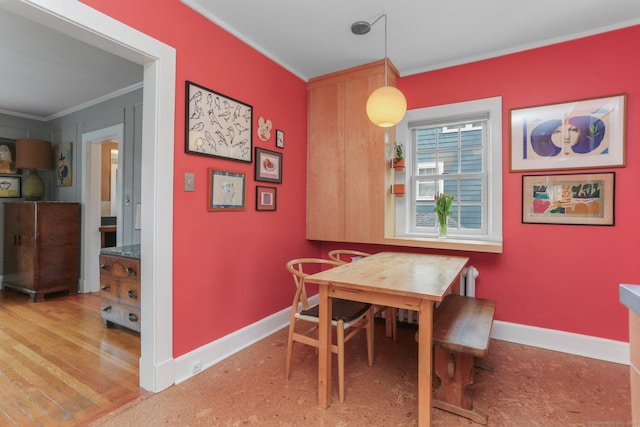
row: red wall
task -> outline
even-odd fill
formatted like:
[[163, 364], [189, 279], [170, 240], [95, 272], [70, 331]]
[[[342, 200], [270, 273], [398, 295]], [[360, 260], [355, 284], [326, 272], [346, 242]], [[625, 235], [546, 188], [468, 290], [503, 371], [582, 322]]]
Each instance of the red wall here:
[[[401, 78], [398, 84], [407, 97], [409, 109], [496, 96], [503, 96], [503, 223], [504, 250], [503, 254], [467, 254], [479, 270], [478, 295], [497, 299], [498, 320], [627, 341], [626, 311], [618, 301], [618, 283], [640, 283], [634, 247], [639, 235], [635, 212], [640, 209], [640, 200], [634, 191], [640, 179], [639, 151], [635, 143], [640, 135], [640, 124], [633, 119], [639, 115], [640, 80], [637, 76], [640, 58], [628, 50], [640, 42], [640, 25], [627, 29], [466, 65]], [[116, 2], [105, 0], [82, 1], [176, 48], [177, 58], [174, 194], [174, 356], [179, 356], [254, 322], [287, 306], [291, 300], [292, 283], [283, 266], [288, 258], [318, 254], [318, 248], [305, 240], [305, 208], [307, 95], [305, 83], [175, 0], [165, 0], [159, 8], [155, 0]], [[521, 173], [509, 173], [509, 109], [613, 94], [628, 93], [627, 166], [616, 170], [616, 225], [612, 227], [521, 224]], [[184, 80], [190, 80], [254, 106], [254, 120], [261, 116], [271, 119], [275, 127], [286, 131], [283, 184], [278, 186], [278, 210], [274, 213], [259, 213], [254, 210], [253, 164], [184, 154]], [[206, 183], [208, 166], [243, 171], [250, 177], [246, 212], [206, 212]], [[182, 191], [183, 172], [196, 173], [196, 191], [188, 194]], [[254, 146], [274, 149], [274, 138], [265, 143], [254, 136]], [[359, 246], [370, 251], [394, 248]], [[323, 251], [340, 245], [324, 244]]]
[[[318, 255], [318, 246], [305, 241], [306, 158], [307, 91], [305, 82], [257, 52], [176, 0], [165, 0], [159, 8], [157, 0], [137, 0], [133, 2], [115, 2], [111, 0], [84, 0], [87, 4], [175, 48], [177, 53], [174, 184], [174, 214], [173, 282], [174, 288], [174, 357], [179, 356], [255, 322], [290, 305], [292, 300], [294, 285], [284, 266], [287, 260], [300, 256]], [[253, 106], [254, 131], [253, 146], [283, 152], [283, 183], [274, 185], [277, 189], [277, 212], [255, 212], [255, 185], [253, 164], [188, 154], [184, 154], [185, 96], [185, 80], [189, 80]], [[245, 172], [248, 179], [246, 210], [241, 212], [207, 212], [207, 171], [209, 167]], [[261, 116], [273, 122], [272, 138], [265, 143], [256, 136], [257, 120]], [[183, 192], [183, 175], [186, 171], [195, 173], [195, 192]], [[285, 131], [285, 149], [275, 148], [275, 128]]]
[[[628, 341], [627, 309], [619, 303], [618, 288], [619, 283], [640, 283], [637, 246], [640, 235], [638, 184], [640, 180], [640, 150], [637, 143], [640, 137], [640, 123], [637, 119], [640, 113], [640, 56], [630, 52], [630, 47], [640, 45], [640, 25], [635, 27], [474, 63], [401, 78], [398, 85], [406, 96], [409, 109], [445, 104], [502, 95], [503, 109], [503, 231], [504, 249], [502, 254], [486, 254], [466, 253], [481, 273], [477, 281], [477, 295], [497, 299], [496, 318], [504, 321], [624, 341]], [[594, 226], [521, 224], [522, 173], [509, 173], [510, 152], [509, 109], [611, 95], [627, 92], [627, 134], [626, 167], [595, 170], [616, 172], [615, 226]], [[389, 248], [359, 246], [363, 250], [376, 251]], [[323, 252], [336, 245], [325, 244]]]

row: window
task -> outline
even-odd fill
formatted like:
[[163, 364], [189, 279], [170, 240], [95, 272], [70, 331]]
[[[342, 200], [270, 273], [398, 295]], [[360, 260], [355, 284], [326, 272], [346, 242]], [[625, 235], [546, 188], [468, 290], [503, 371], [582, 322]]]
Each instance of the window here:
[[396, 128], [396, 139], [405, 146], [407, 167], [405, 172], [396, 174], [396, 182], [404, 180], [408, 188], [407, 197], [396, 200], [396, 237], [436, 238], [437, 234], [437, 222], [434, 210], [434, 196], [439, 193], [449, 193], [455, 197], [449, 224], [448, 238], [455, 239], [502, 242], [502, 142], [501, 97], [413, 110], [408, 111], [404, 119]]

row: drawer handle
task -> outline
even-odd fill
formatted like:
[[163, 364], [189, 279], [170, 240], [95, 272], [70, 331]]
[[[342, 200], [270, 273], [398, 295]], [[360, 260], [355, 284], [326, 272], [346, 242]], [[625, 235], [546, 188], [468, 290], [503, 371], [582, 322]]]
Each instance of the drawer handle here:
[[105, 285], [101, 287], [101, 290], [106, 291], [107, 291], [111, 289], [110, 285]]
[[130, 322], [136, 322], [138, 321], [138, 317], [137, 315], [133, 313], [129, 313], [128, 317]]
[[100, 265], [100, 268], [104, 270], [108, 270], [110, 268], [110, 264], [108, 263], [104, 263]]
[[131, 268], [132, 267], [128, 267], [127, 266], [126, 271], [130, 276], [136, 276], [136, 271]]
[[112, 307], [110, 306], [105, 306], [102, 310], [103, 312], [107, 312], [111, 311]]
[[129, 290], [127, 293], [127, 294], [130, 299], [134, 299], [135, 300], [137, 299], [137, 295], [136, 294], [133, 290]]

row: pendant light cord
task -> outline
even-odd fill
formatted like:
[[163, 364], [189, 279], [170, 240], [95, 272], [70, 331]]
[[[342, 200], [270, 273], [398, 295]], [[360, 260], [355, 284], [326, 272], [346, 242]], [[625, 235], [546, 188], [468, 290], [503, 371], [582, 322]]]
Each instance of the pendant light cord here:
[[384, 13], [377, 18], [372, 22], [368, 25], [371, 27], [377, 22], [381, 19], [384, 18], [384, 44], [385, 74], [384, 79], [385, 77], [385, 86], [388, 86], [388, 68], [387, 45], [387, 15], [388, 14]]
[[385, 65], [384, 63], [385, 71], [385, 86], [388, 86], [388, 66], [387, 45], [387, 17], [386, 13], [382, 16], [384, 16], [385, 30]]

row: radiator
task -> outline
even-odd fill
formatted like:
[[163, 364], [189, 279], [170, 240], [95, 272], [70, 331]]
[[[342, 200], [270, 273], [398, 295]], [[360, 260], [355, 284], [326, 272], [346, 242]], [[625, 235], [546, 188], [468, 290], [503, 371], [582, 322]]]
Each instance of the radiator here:
[[[479, 275], [478, 271], [474, 266], [470, 266], [463, 269], [461, 275], [461, 294], [466, 296], [475, 297], [476, 279]], [[401, 309], [396, 309], [396, 314], [398, 322], [404, 322], [410, 324], [418, 324], [418, 314], [415, 310]]]

